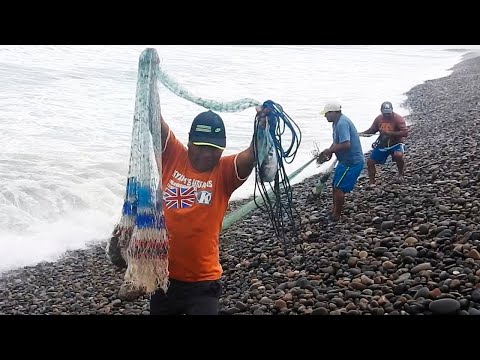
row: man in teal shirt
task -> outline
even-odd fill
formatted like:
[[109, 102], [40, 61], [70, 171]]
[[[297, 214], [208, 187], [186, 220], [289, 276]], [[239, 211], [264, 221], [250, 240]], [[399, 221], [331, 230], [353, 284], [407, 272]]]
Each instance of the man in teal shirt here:
[[332, 122], [333, 134], [333, 143], [329, 148], [324, 150], [322, 153], [327, 159], [331, 159], [332, 154], [335, 154], [338, 160], [333, 179], [333, 207], [330, 216], [330, 220], [335, 221], [339, 221], [344, 205], [345, 194], [352, 191], [360, 174], [363, 169], [365, 161], [358, 133], [355, 126], [350, 119], [341, 113], [341, 105], [337, 102], [331, 102], [326, 104], [321, 114], [325, 116], [328, 122]]

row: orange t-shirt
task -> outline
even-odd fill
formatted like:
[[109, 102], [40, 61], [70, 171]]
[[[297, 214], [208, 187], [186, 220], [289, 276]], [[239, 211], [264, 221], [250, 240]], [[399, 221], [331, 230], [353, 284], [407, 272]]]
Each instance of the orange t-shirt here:
[[222, 270], [219, 260], [219, 236], [223, 220], [231, 195], [246, 179], [240, 179], [237, 174], [236, 165], [236, 155], [222, 157], [216, 167], [210, 172], [199, 173], [192, 167], [188, 158], [188, 149], [170, 132], [162, 156], [162, 173], [163, 207], [167, 230], [169, 234], [169, 273], [171, 279], [191, 282], [209, 280], [218, 280], [222, 274]]

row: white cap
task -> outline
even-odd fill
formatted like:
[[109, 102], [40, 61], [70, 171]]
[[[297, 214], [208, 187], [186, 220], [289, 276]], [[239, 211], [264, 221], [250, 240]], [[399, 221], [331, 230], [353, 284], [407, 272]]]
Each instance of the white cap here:
[[327, 103], [324, 108], [320, 113], [321, 115], [325, 115], [328, 112], [337, 111], [341, 111], [341, 106], [338, 102], [334, 101], [330, 101], [332, 102]]

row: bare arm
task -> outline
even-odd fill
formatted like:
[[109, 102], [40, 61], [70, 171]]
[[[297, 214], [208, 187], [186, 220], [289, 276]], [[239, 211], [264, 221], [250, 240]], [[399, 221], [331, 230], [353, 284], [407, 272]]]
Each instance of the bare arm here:
[[338, 144], [333, 144], [329, 149], [329, 150], [331, 153], [335, 153], [347, 150], [351, 147], [351, 145], [350, 141], [345, 141], [345, 142]]
[[[169, 127], [164, 120], [160, 113], [159, 118], [155, 123], [152, 118], [150, 125], [150, 129], [152, 137], [154, 150], [155, 158], [157, 164], [158, 172], [161, 173], [162, 169], [162, 153], [164, 152], [169, 133]], [[160, 137], [162, 139], [157, 139]]]
[[350, 141], [345, 141], [345, 142], [338, 144], [331, 143], [333, 144], [327, 149], [322, 152], [327, 158], [329, 161], [333, 153], [335, 153], [347, 150], [348, 149], [352, 146], [351, 145]]
[[[251, 173], [255, 165], [255, 158], [254, 154], [253, 143], [254, 139], [252, 139], [249, 147], [237, 155], [236, 162], [237, 170], [239, 178], [244, 179], [248, 177]], [[265, 128], [266, 124], [266, 114], [269, 110], [262, 107], [256, 107], [257, 114], [255, 120], [259, 122], [259, 126]]]
[[253, 148], [253, 140], [249, 147], [243, 151], [239, 153], [236, 159], [236, 164], [239, 178], [244, 179], [248, 177], [251, 173], [255, 165], [255, 160]]
[[163, 118], [163, 117], [160, 113], [161, 129], [161, 138], [162, 150], [166, 149], [165, 148], [165, 145], [168, 137], [169, 131], [169, 127], [168, 125]]
[[408, 128], [407, 128], [405, 120], [404, 121], [403, 117], [400, 117], [396, 124], [397, 131], [393, 131], [391, 134], [392, 136], [401, 137], [407, 137], [408, 135]]
[[359, 133], [359, 135], [366, 135], [370, 134], [371, 135], [375, 134], [379, 131], [377, 119], [375, 119], [371, 126], [366, 130], [362, 132]]

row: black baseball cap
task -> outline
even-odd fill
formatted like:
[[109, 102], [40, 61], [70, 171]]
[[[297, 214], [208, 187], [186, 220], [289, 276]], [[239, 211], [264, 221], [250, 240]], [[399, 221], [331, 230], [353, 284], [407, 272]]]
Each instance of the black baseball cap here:
[[225, 127], [222, 118], [217, 114], [209, 110], [210, 111], [203, 112], [196, 116], [192, 123], [189, 135], [189, 139], [194, 145], [205, 146], [211, 146], [223, 150], [226, 146], [226, 136]]

